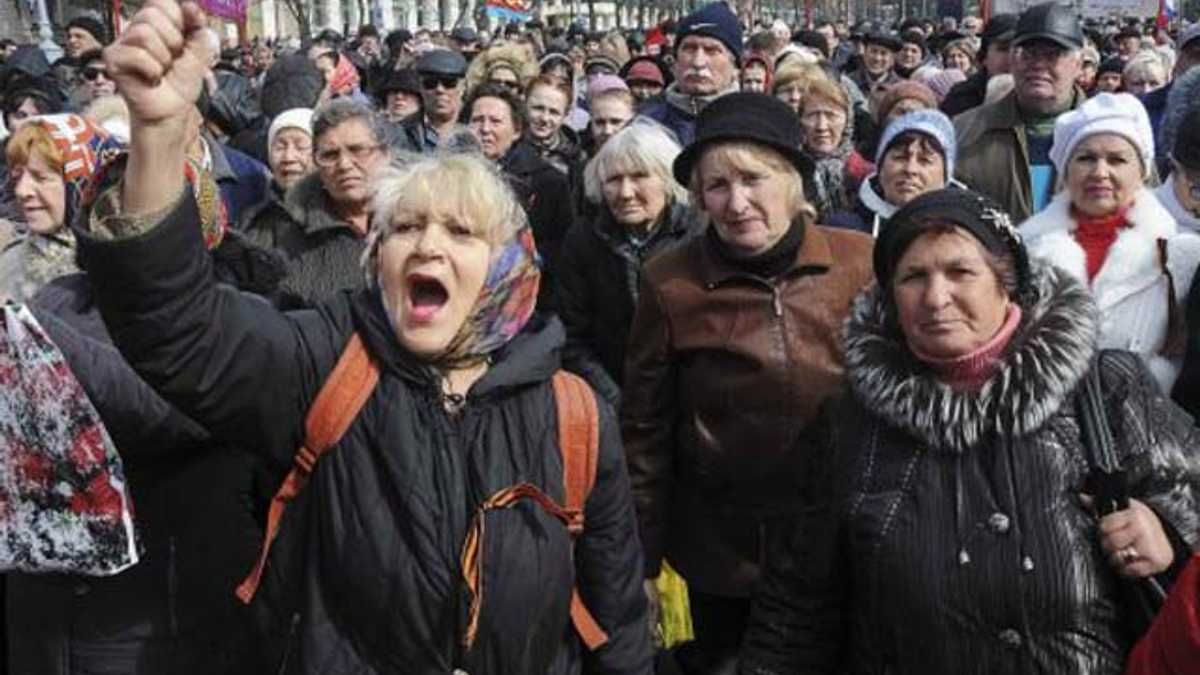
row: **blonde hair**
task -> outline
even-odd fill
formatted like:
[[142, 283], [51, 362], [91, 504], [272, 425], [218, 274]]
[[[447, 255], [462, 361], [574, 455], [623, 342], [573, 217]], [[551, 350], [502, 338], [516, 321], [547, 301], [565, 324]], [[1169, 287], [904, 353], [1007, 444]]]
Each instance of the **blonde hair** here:
[[383, 242], [393, 231], [397, 224], [427, 219], [432, 215], [466, 225], [495, 250], [528, 224], [526, 215], [517, 197], [497, 168], [477, 153], [442, 152], [429, 155], [406, 155], [403, 163], [393, 163], [379, 170], [373, 180], [372, 221], [362, 264], [368, 284], [375, 285], [378, 268], [378, 251]]
[[848, 94], [843, 86], [827, 77], [812, 80], [805, 91], [800, 111], [802, 115], [806, 106], [814, 100], [824, 99], [835, 104], [846, 113], [848, 122], [852, 119], [850, 102]]
[[795, 83], [799, 84], [802, 90], [808, 90], [812, 83], [818, 79], [829, 79], [822, 67], [814, 63], [802, 63], [790, 61], [773, 74], [771, 85], [772, 94], [776, 94], [782, 89]]
[[673, 163], [681, 149], [670, 132], [656, 122], [639, 117], [625, 128], [610, 138], [585, 167], [584, 176], [585, 195], [589, 201], [598, 204], [603, 202], [602, 188], [605, 181], [615, 173], [624, 170], [634, 170], [643, 171], [662, 180], [668, 197], [668, 203], [686, 203], [688, 194], [686, 189], [675, 181], [672, 170]]
[[803, 179], [794, 165], [778, 152], [766, 146], [750, 141], [728, 141], [715, 143], [704, 151], [693, 166], [688, 188], [691, 194], [691, 201], [707, 220], [711, 217], [704, 211], [702, 176], [702, 167], [712, 160], [728, 166], [737, 171], [764, 172], [783, 175], [787, 183], [785, 199], [789, 211], [808, 225], [815, 223], [818, 216], [816, 209], [808, 202], [804, 192]]
[[538, 62], [528, 45], [515, 42], [507, 42], [498, 45], [494, 45], [476, 56], [471, 62], [465, 76], [466, 91], [471, 92], [480, 84], [486, 81], [494, 70], [504, 68], [512, 70], [517, 77], [521, 92], [525, 90], [531, 80], [539, 74]]

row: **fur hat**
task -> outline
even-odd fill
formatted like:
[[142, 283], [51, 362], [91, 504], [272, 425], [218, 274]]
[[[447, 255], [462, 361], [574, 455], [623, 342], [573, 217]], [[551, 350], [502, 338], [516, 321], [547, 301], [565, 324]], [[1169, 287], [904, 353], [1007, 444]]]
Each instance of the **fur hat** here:
[[1101, 93], [1083, 103], [1079, 108], [1060, 115], [1056, 121], [1052, 146], [1049, 155], [1059, 177], [1065, 176], [1067, 162], [1078, 144], [1090, 136], [1101, 133], [1119, 134], [1131, 142], [1141, 158], [1144, 172], [1149, 172], [1153, 165], [1154, 151], [1154, 135], [1148, 116], [1141, 102], [1134, 95], [1123, 93], [1116, 94]]

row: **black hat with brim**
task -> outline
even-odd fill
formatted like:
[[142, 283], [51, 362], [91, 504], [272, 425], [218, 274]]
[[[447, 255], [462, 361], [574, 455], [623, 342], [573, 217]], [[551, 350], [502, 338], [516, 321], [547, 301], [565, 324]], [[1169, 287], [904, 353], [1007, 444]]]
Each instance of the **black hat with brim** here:
[[694, 139], [676, 158], [673, 164], [673, 174], [677, 182], [685, 186], [689, 185], [695, 165], [707, 149], [716, 144], [729, 141], [757, 143], [776, 151], [799, 171], [807, 191], [815, 168], [812, 159], [800, 150], [802, 134], [799, 118], [787, 104], [774, 97], [762, 93], [736, 92], [719, 97], [702, 110], [697, 118]]
[[894, 52], [898, 52], [902, 48], [903, 44], [902, 40], [897, 36], [891, 33], [879, 32], [874, 32], [866, 35], [864, 39], [864, 44], [869, 45], [873, 44], [884, 47]]

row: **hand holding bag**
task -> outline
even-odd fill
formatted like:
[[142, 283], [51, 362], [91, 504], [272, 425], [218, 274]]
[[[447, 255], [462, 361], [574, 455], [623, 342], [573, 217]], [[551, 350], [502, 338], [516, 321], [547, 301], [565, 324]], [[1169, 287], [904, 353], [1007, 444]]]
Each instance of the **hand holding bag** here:
[[116, 574], [138, 562], [138, 554], [131, 503], [121, 461], [99, 415], [60, 352], [25, 306], [6, 304], [0, 310], [0, 570], [39, 573], [61, 572], [97, 576]]

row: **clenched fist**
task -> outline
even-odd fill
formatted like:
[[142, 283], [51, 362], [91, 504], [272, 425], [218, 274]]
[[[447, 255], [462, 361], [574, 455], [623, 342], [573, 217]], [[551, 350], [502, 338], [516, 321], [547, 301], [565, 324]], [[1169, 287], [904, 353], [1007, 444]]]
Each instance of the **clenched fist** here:
[[132, 128], [153, 126], [168, 122], [182, 123], [188, 110], [199, 96], [210, 55], [205, 14], [192, 2], [178, 3], [174, 0], [148, 0], [141, 10], [136, 13], [123, 35], [103, 52], [108, 75], [116, 84], [129, 108]]

